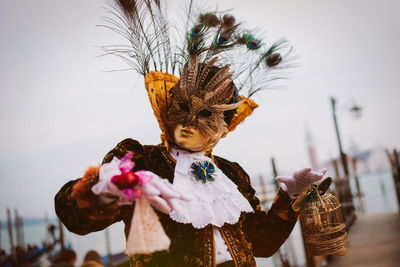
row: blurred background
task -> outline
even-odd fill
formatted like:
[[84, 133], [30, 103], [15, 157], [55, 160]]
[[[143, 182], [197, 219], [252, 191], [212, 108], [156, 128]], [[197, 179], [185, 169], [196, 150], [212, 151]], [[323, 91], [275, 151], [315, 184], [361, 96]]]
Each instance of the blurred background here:
[[[400, 148], [399, 100], [400, 96], [400, 2], [393, 0], [333, 0], [269, 1], [207, 0], [208, 5], [230, 12], [251, 28], [256, 27], [266, 32], [267, 40], [273, 41], [283, 36], [291, 42], [300, 56], [301, 66], [294, 70], [287, 89], [262, 91], [253, 98], [259, 105], [252, 116], [220, 142], [214, 151], [215, 154], [239, 163], [251, 175], [253, 184], [267, 209], [275, 193], [274, 174], [289, 174], [298, 169], [309, 166], [318, 169], [327, 167], [335, 182], [335, 188], [344, 208], [345, 218], [356, 230], [358, 223], [398, 216], [398, 192], [395, 184], [399, 183], [398, 154], [395, 150]], [[158, 144], [160, 132], [148, 101], [142, 78], [132, 71], [113, 71], [126, 68], [124, 63], [113, 57], [102, 57], [101, 45], [122, 44], [121, 39], [110, 31], [96, 26], [106, 14], [104, 1], [2, 0], [0, 6], [0, 120], [2, 128], [0, 135], [0, 210], [1, 230], [0, 247], [7, 255], [12, 253], [8, 217], [12, 226], [13, 245], [32, 251], [60, 238], [60, 231], [53, 204], [54, 195], [67, 181], [81, 177], [87, 166], [100, 163], [104, 155], [120, 141], [128, 137], [139, 140], [142, 144]], [[115, 224], [106, 232], [100, 232], [81, 237], [64, 230], [62, 237], [63, 246], [74, 249], [77, 254], [76, 264], [80, 264], [87, 250], [95, 249], [102, 256], [124, 252], [123, 224]], [[297, 228], [279, 255], [267, 260], [258, 260], [259, 266], [307, 266], [329, 263], [328, 259], [309, 259], [303, 251], [301, 229]]]

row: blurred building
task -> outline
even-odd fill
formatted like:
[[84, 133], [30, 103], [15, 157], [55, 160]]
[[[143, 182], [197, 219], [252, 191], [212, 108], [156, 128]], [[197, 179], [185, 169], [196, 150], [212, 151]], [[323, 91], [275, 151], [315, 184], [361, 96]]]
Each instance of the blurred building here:
[[[350, 149], [350, 152], [348, 156], [348, 166], [351, 173], [353, 169], [353, 158], [357, 159], [356, 160], [357, 174], [360, 175], [371, 173], [386, 171], [390, 170], [390, 163], [387, 156], [384, 148], [380, 147], [375, 147], [370, 149], [361, 151], [360, 150]], [[336, 162], [339, 173], [341, 176], [343, 170], [341, 162], [339, 158], [333, 158], [323, 163], [322, 166], [328, 169], [328, 175], [335, 175], [335, 165], [334, 161]]]

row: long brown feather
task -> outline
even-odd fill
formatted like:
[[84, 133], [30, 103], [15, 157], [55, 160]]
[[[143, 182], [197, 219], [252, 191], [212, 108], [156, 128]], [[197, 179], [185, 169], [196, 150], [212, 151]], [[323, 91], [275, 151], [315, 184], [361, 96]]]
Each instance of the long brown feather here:
[[183, 100], [189, 100], [187, 89], [187, 82], [188, 66], [186, 65], [182, 71], [182, 74], [178, 83], [176, 86], [178, 87], [177, 90], [174, 90], [174, 94], [178, 97], [176, 98], [180, 98]]
[[197, 81], [197, 82], [196, 86], [200, 87], [204, 83], [207, 76], [212, 68], [218, 60], [218, 57], [213, 57], [202, 69], [201, 73]]
[[204, 89], [207, 92], [215, 90], [217, 85], [223, 80], [225, 79], [225, 76], [226, 74], [229, 70], [230, 65], [227, 65], [225, 66], [219, 70], [207, 84]]
[[217, 81], [211, 90], [210, 91], [214, 92], [218, 90], [222, 84], [224, 84], [228, 79], [229, 83], [228, 84], [232, 82], [231, 79], [233, 75], [233, 73], [227, 73], [226, 76], [222, 77], [218, 82]]
[[231, 85], [231, 81], [228, 77], [215, 91], [209, 92], [205, 95], [205, 102], [210, 105], [222, 104], [225, 103], [232, 97], [234, 89]]
[[216, 111], [221, 112], [229, 110], [232, 110], [238, 108], [243, 102], [244, 101], [239, 101], [239, 102], [231, 104], [226, 104], [214, 105], [213, 104], [212, 109]]
[[196, 87], [196, 82], [198, 71], [198, 67], [199, 57], [197, 56], [193, 56], [190, 62], [190, 65], [188, 69], [188, 73], [186, 79], [187, 87], [186, 89], [189, 93], [190, 95], [190, 92], [194, 92], [196, 90], [195, 85]]

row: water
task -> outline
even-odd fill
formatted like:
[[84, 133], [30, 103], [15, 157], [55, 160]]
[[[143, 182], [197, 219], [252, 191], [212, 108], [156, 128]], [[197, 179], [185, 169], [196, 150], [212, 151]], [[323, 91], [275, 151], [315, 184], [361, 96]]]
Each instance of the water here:
[[[87, 251], [92, 250], [96, 250], [101, 255], [106, 255], [105, 231], [96, 232], [83, 236], [77, 235], [70, 232], [64, 228], [65, 242], [68, 247], [72, 247], [77, 254], [77, 264], [81, 263]], [[24, 225], [25, 244], [35, 244], [39, 246], [44, 241], [50, 241], [51, 239], [47, 232], [46, 225], [43, 219], [34, 223], [28, 223]], [[124, 224], [120, 222], [109, 227], [111, 248], [112, 253], [118, 253], [124, 250], [125, 246], [125, 238], [123, 232]], [[9, 249], [9, 242], [8, 233], [5, 227], [3, 225], [1, 235], [1, 245], [8, 253]], [[52, 223], [56, 223], [55, 219]], [[58, 232], [56, 234], [58, 237]]]
[[[398, 203], [396, 197], [395, 187], [392, 175], [390, 171], [382, 171], [378, 172], [365, 174], [360, 177], [360, 187], [361, 191], [364, 195], [363, 200], [364, 201], [365, 213], [367, 215], [389, 212], [398, 211]], [[353, 194], [354, 196], [356, 193], [355, 187], [355, 182], [354, 178], [350, 178], [350, 182]], [[358, 203], [359, 205], [357, 198], [355, 201], [356, 207]]]
[[[389, 171], [371, 173], [360, 176], [360, 183], [361, 189], [364, 194], [364, 203], [366, 210], [366, 214], [373, 214], [398, 211], [398, 207], [395, 193], [393, 179]], [[80, 264], [84, 256], [87, 251], [93, 249], [97, 251], [102, 255], [106, 255], [105, 233], [102, 231], [81, 236], [71, 233], [65, 230], [65, 238], [67, 245], [69, 242], [78, 255], [78, 259], [77, 263]], [[300, 266], [304, 263], [304, 251], [302, 246], [301, 233], [297, 225], [289, 240], [285, 245], [282, 252], [291, 251], [289, 256], [292, 262]], [[39, 244], [49, 237], [46, 233], [46, 228], [43, 221], [26, 223], [24, 231], [25, 235], [25, 242], [31, 244]], [[113, 254], [123, 251], [125, 246], [125, 238], [123, 232], [123, 223], [116, 223], [110, 227], [111, 250]], [[9, 252], [8, 239], [8, 234], [5, 227], [2, 227], [1, 237], [1, 241], [0, 245]], [[258, 266], [272, 266], [273, 258], [268, 259], [257, 259]], [[350, 181], [353, 189], [355, 189], [355, 183], [353, 178]]]

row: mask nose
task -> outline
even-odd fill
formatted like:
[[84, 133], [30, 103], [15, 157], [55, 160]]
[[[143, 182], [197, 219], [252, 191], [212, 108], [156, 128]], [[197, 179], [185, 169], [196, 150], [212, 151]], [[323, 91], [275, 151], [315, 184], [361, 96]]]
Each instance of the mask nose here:
[[194, 114], [189, 114], [186, 121], [186, 125], [185, 126], [187, 127], [191, 127], [195, 125], [196, 117]]

